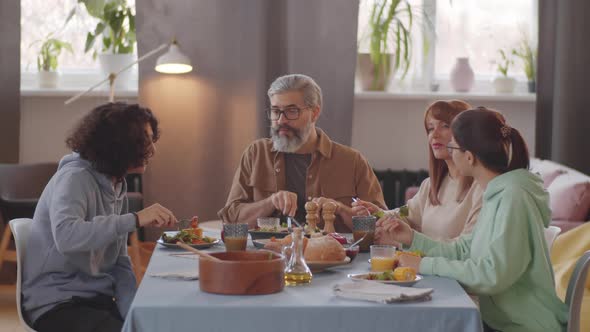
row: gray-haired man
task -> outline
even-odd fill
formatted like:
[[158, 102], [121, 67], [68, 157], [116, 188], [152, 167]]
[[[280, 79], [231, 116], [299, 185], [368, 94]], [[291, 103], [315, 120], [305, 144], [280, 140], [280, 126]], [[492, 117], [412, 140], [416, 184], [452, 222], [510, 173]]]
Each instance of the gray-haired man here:
[[271, 106], [267, 113], [271, 122], [270, 139], [260, 139], [252, 143], [243, 154], [234, 178], [226, 205], [218, 214], [225, 222], [247, 222], [251, 228], [256, 227], [256, 218], [281, 214], [295, 217], [302, 223], [305, 219], [304, 204], [311, 199], [321, 205], [330, 200], [337, 204], [335, 228], [340, 232], [350, 232], [352, 227], [350, 202], [355, 196], [373, 203], [381, 207], [385, 207], [381, 188], [371, 168], [366, 160], [359, 152], [348, 147], [334, 142], [320, 129], [315, 126], [322, 111], [322, 93], [320, 88], [312, 78], [299, 74], [278, 77], [271, 85], [268, 91]]

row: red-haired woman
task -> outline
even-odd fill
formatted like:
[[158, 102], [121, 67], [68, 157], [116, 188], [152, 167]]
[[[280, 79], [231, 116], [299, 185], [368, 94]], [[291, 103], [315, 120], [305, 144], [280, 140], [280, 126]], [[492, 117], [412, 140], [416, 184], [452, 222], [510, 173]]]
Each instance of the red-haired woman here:
[[[412, 228], [417, 230], [436, 240], [449, 241], [459, 236], [463, 233], [469, 233], [476, 221], [481, 205], [481, 188], [473, 183], [473, 178], [460, 175], [446, 147], [451, 140], [452, 136], [450, 125], [452, 121], [457, 115], [472, 107], [465, 102], [458, 100], [450, 100], [448, 101], [436, 101], [427, 108], [424, 118], [424, 127], [428, 138], [429, 154], [429, 177], [423, 181], [417, 194], [408, 201], [409, 215], [408, 220]], [[367, 214], [366, 207], [372, 214], [380, 210], [376, 205], [364, 201], [353, 203], [353, 215], [360, 215]], [[387, 211], [396, 216], [398, 210]]]

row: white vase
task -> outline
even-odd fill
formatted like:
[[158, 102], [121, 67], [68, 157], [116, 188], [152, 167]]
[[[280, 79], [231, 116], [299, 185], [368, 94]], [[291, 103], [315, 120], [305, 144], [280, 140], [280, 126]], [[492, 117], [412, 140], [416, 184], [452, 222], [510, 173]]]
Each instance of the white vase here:
[[513, 93], [515, 88], [516, 83], [515, 79], [511, 77], [499, 76], [494, 79], [493, 83], [496, 93]]
[[[135, 54], [99, 54], [98, 56], [102, 72], [106, 78], [110, 73], [115, 73], [132, 63], [135, 59]], [[129, 69], [117, 75], [115, 82], [115, 89], [125, 89], [129, 88], [131, 80], [131, 67]]]
[[474, 80], [474, 72], [469, 63], [469, 58], [465, 57], [457, 58], [456, 62], [451, 71], [450, 76], [451, 80], [451, 84], [453, 88], [456, 92], [469, 92], [473, 86]]
[[44, 88], [56, 88], [58, 84], [59, 78], [59, 73], [56, 71], [45, 71], [43, 70], [38, 72], [38, 83], [39, 87]]

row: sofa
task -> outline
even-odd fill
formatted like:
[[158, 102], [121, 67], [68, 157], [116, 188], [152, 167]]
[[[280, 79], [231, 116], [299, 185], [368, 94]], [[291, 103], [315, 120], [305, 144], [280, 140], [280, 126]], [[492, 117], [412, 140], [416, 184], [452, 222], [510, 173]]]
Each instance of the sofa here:
[[552, 223], [550, 224], [561, 228], [563, 233], [582, 224], [590, 219], [590, 176], [558, 163], [549, 160], [531, 159], [531, 171], [540, 175], [543, 180], [545, 189], [549, 192], [550, 198], [550, 204], [552, 212]]
[[[551, 225], [560, 227], [563, 233], [582, 224], [590, 219], [590, 176], [573, 169], [549, 160], [543, 160], [531, 158], [531, 171], [539, 175], [543, 180], [545, 189], [549, 192], [550, 198], [550, 205], [552, 212], [552, 220]], [[406, 201], [415, 195], [420, 187], [413, 186], [406, 189], [405, 195]]]

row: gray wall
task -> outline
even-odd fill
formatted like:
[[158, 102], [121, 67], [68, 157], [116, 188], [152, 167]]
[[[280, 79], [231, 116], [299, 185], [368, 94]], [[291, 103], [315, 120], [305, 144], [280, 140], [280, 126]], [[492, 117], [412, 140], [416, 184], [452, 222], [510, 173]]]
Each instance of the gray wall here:
[[264, 101], [265, 73], [263, 67], [265, 56], [262, 7], [266, 1], [198, 1], [184, 0], [171, 3], [154, 0], [137, 0], [137, 28], [139, 53], [143, 54], [176, 35], [182, 49], [193, 61], [194, 72], [184, 75], [161, 75], [153, 71], [155, 59], [143, 62], [139, 67], [140, 82], [139, 91], [139, 101], [154, 111], [160, 120], [163, 132], [162, 138], [157, 144], [157, 151], [144, 178], [145, 205], [158, 202], [172, 210], [181, 219], [197, 214], [202, 220], [216, 219], [216, 212], [224, 205], [231, 183], [231, 178], [242, 152], [249, 143], [255, 139], [258, 130], [257, 115]]
[[19, 106], [20, 76], [20, 1], [0, 1], [0, 73], [1, 73], [0, 86], [0, 163], [17, 163], [19, 159], [19, 123], [20, 119]]
[[170, 2], [151, 0], [137, 0], [137, 35], [139, 55], [143, 54], [176, 36], [182, 49], [193, 60], [194, 72], [178, 76], [156, 74], [153, 70], [155, 58], [139, 64], [139, 101], [154, 111], [161, 121], [163, 136], [157, 146], [158, 152], [152, 161], [144, 178], [146, 204], [158, 202], [169, 208], [179, 217], [200, 216], [202, 220], [216, 219], [216, 213], [225, 203], [233, 175], [241, 155], [246, 146], [258, 137], [267, 136], [268, 124], [263, 111], [268, 104], [266, 93], [270, 81], [280, 75], [298, 72], [310, 75], [316, 79], [325, 92], [324, 113], [320, 125], [335, 139], [346, 144], [351, 142], [356, 29], [358, 3], [335, 0], [205, 0], [199, 1], [181, 0]]
[[[356, 49], [358, 10], [358, 1], [324, 0], [270, 0], [267, 20], [268, 48], [268, 85], [277, 76], [294, 73], [302, 73], [313, 77], [322, 89], [324, 100], [323, 110], [318, 124], [333, 140], [350, 146], [352, 133], [352, 118], [354, 94], [354, 80], [356, 60]], [[267, 135], [268, 128], [264, 128], [263, 136]]]

